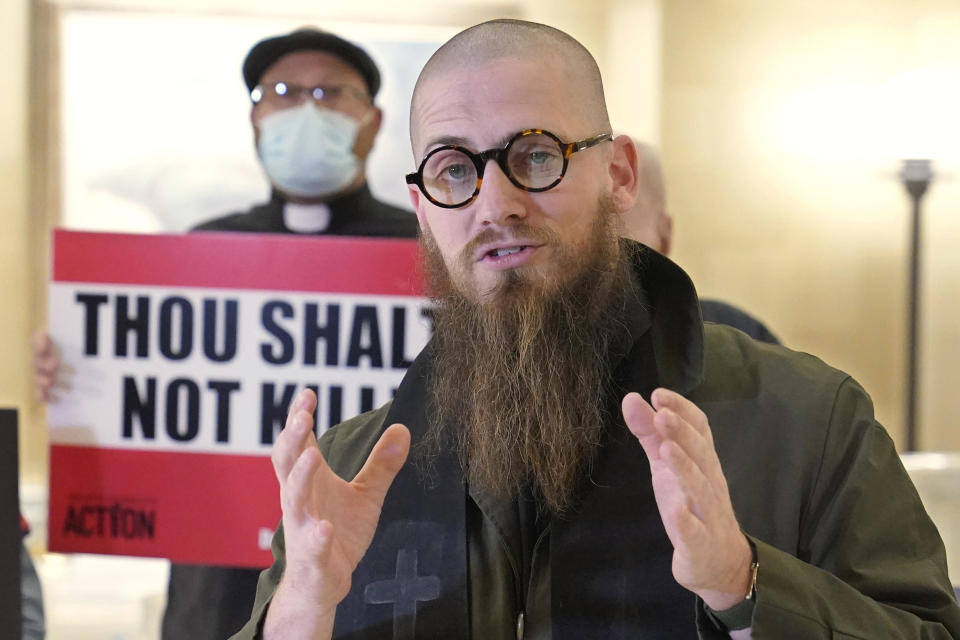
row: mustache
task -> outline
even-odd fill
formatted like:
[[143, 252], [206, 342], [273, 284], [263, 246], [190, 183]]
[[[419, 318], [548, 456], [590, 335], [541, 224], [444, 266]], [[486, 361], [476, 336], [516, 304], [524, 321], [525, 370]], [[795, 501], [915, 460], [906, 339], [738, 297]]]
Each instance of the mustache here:
[[465, 263], [472, 262], [472, 257], [481, 246], [489, 243], [510, 241], [519, 238], [545, 244], [555, 244], [559, 242], [559, 237], [553, 230], [539, 226], [535, 226], [525, 222], [522, 222], [508, 227], [485, 228], [470, 240], [463, 248], [460, 253], [460, 262]]

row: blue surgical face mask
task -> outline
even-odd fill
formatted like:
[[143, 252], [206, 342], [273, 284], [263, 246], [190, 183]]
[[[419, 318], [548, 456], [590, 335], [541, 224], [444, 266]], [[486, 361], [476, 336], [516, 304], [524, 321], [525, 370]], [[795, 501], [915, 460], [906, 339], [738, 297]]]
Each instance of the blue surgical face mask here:
[[286, 194], [303, 197], [322, 197], [338, 193], [354, 181], [361, 170], [361, 161], [352, 151], [361, 123], [350, 117], [332, 110], [315, 106], [314, 101], [307, 100], [300, 106], [271, 113], [259, 121], [258, 151], [264, 169], [274, 186]]

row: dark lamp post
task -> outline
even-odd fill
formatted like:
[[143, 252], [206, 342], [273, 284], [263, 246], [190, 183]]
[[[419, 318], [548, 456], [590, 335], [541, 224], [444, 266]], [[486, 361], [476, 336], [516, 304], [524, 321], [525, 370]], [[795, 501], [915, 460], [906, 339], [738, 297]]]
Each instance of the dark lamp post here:
[[904, 160], [899, 176], [912, 202], [910, 260], [908, 298], [907, 381], [904, 420], [906, 435], [906, 451], [914, 451], [917, 447], [917, 428], [916, 421], [919, 320], [920, 287], [921, 225], [921, 202], [933, 179], [932, 162], [927, 159], [911, 159]]

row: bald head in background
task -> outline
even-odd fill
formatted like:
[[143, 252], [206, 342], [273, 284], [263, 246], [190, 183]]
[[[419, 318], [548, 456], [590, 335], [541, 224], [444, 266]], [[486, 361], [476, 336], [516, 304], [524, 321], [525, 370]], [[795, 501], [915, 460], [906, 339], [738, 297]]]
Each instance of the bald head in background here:
[[672, 244], [673, 221], [667, 210], [665, 183], [661, 163], [656, 150], [651, 145], [641, 142], [635, 142], [638, 160], [637, 198], [633, 207], [622, 214], [622, 236], [642, 243], [665, 255], [669, 254]]

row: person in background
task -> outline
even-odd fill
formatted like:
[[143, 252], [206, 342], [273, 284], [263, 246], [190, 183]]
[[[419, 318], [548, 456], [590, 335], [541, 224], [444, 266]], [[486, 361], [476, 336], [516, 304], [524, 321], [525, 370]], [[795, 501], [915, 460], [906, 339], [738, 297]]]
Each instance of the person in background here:
[[[21, 541], [21, 614], [22, 640], [43, 640], [46, 631], [42, 590], [41, 584], [33, 561], [25, 544]], [[24, 539], [30, 532], [28, 523], [21, 514], [20, 519], [21, 534]]]
[[298, 395], [272, 451], [284, 517], [273, 542], [274, 564], [261, 575], [255, 609], [236, 639], [529, 638], [613, 640], [640, 638], [776, 638], [780, 640], [960, 638], [960, 610], [948, 578], [944, 547], [865, 391], [848, 375], [809, 355], [757, 341], [728, 326], [702, 322], [693, 283], [677, 265], [645, 246], [623, 238], [620, 215], [634, 205], [638, 169], [632, 140], [611, 133], [599, 69], [591, 54], [572, 37], [549, 26], [514, 20], [496, 20], [468, 28], [440, 47], [421, 72], [411, 104], [411, 141], [417, 170], [406, 177], [418, 219], [425, 271], [435, 306], [433, 338], [410, 367], [391, 402], [328, 430], [317, 443], [312, 430], [315, 395], [307, 389]]
[[313, 233], [358, 236], [415, 237], [417, 224], [411, 213], [374, 199], [366, 182], [366, 163], [381, 125], [382, 113], [373, 102], [380, 88], [380, 72], [371, 57], [361, 48], [333, 34], [306, 27], [285, 35], [268, 38], [254, 45], [243, 62], [242, 73], [252, 101], [250, 116], [258, 158], [273, 187], [270, 201], [246, 211], [223, 216], [198, 225], [196, 230]]
[[[661, 162], [655, 149], [647, 143], [636, 142], [639, 169], [637, 199], [635, 205], [622, 216], [624, 236], [642, 243], [668, 257], [672, 247], [673, 221], [667, 209], [665, 183]], [[700, 304], [703, 320], [732, 326], [763, 342], [779, 344], [779, 340], [762, 322], [739, 308], [718, 300], [700, 298]]]
[[[414, 214], [375, 199], [366, 183], [366, 163], [381, 124], [382, 114], [374, 102], [382, 81], [378, 68], [366, 50], [331, 33], [313, 28], [304, 28], [260, 41], [248, 52], [241, 69], [252, 103], [250, 117], [258, 158], [272, 186], [270, 200], [247, 211], [228, 214], [197, 225], [196, 231], [226, 231], [415, 238], [418, 232]], [[172, 564], [162, 628], [162, 640], [224, 639], [243, 625], [252, 607], [258, 573], [255, 569]], [[51, 339], [42, 331], [34, 335], [34, 365], [37, 396], [49, 401], [56, 382], [60, 362]]]

